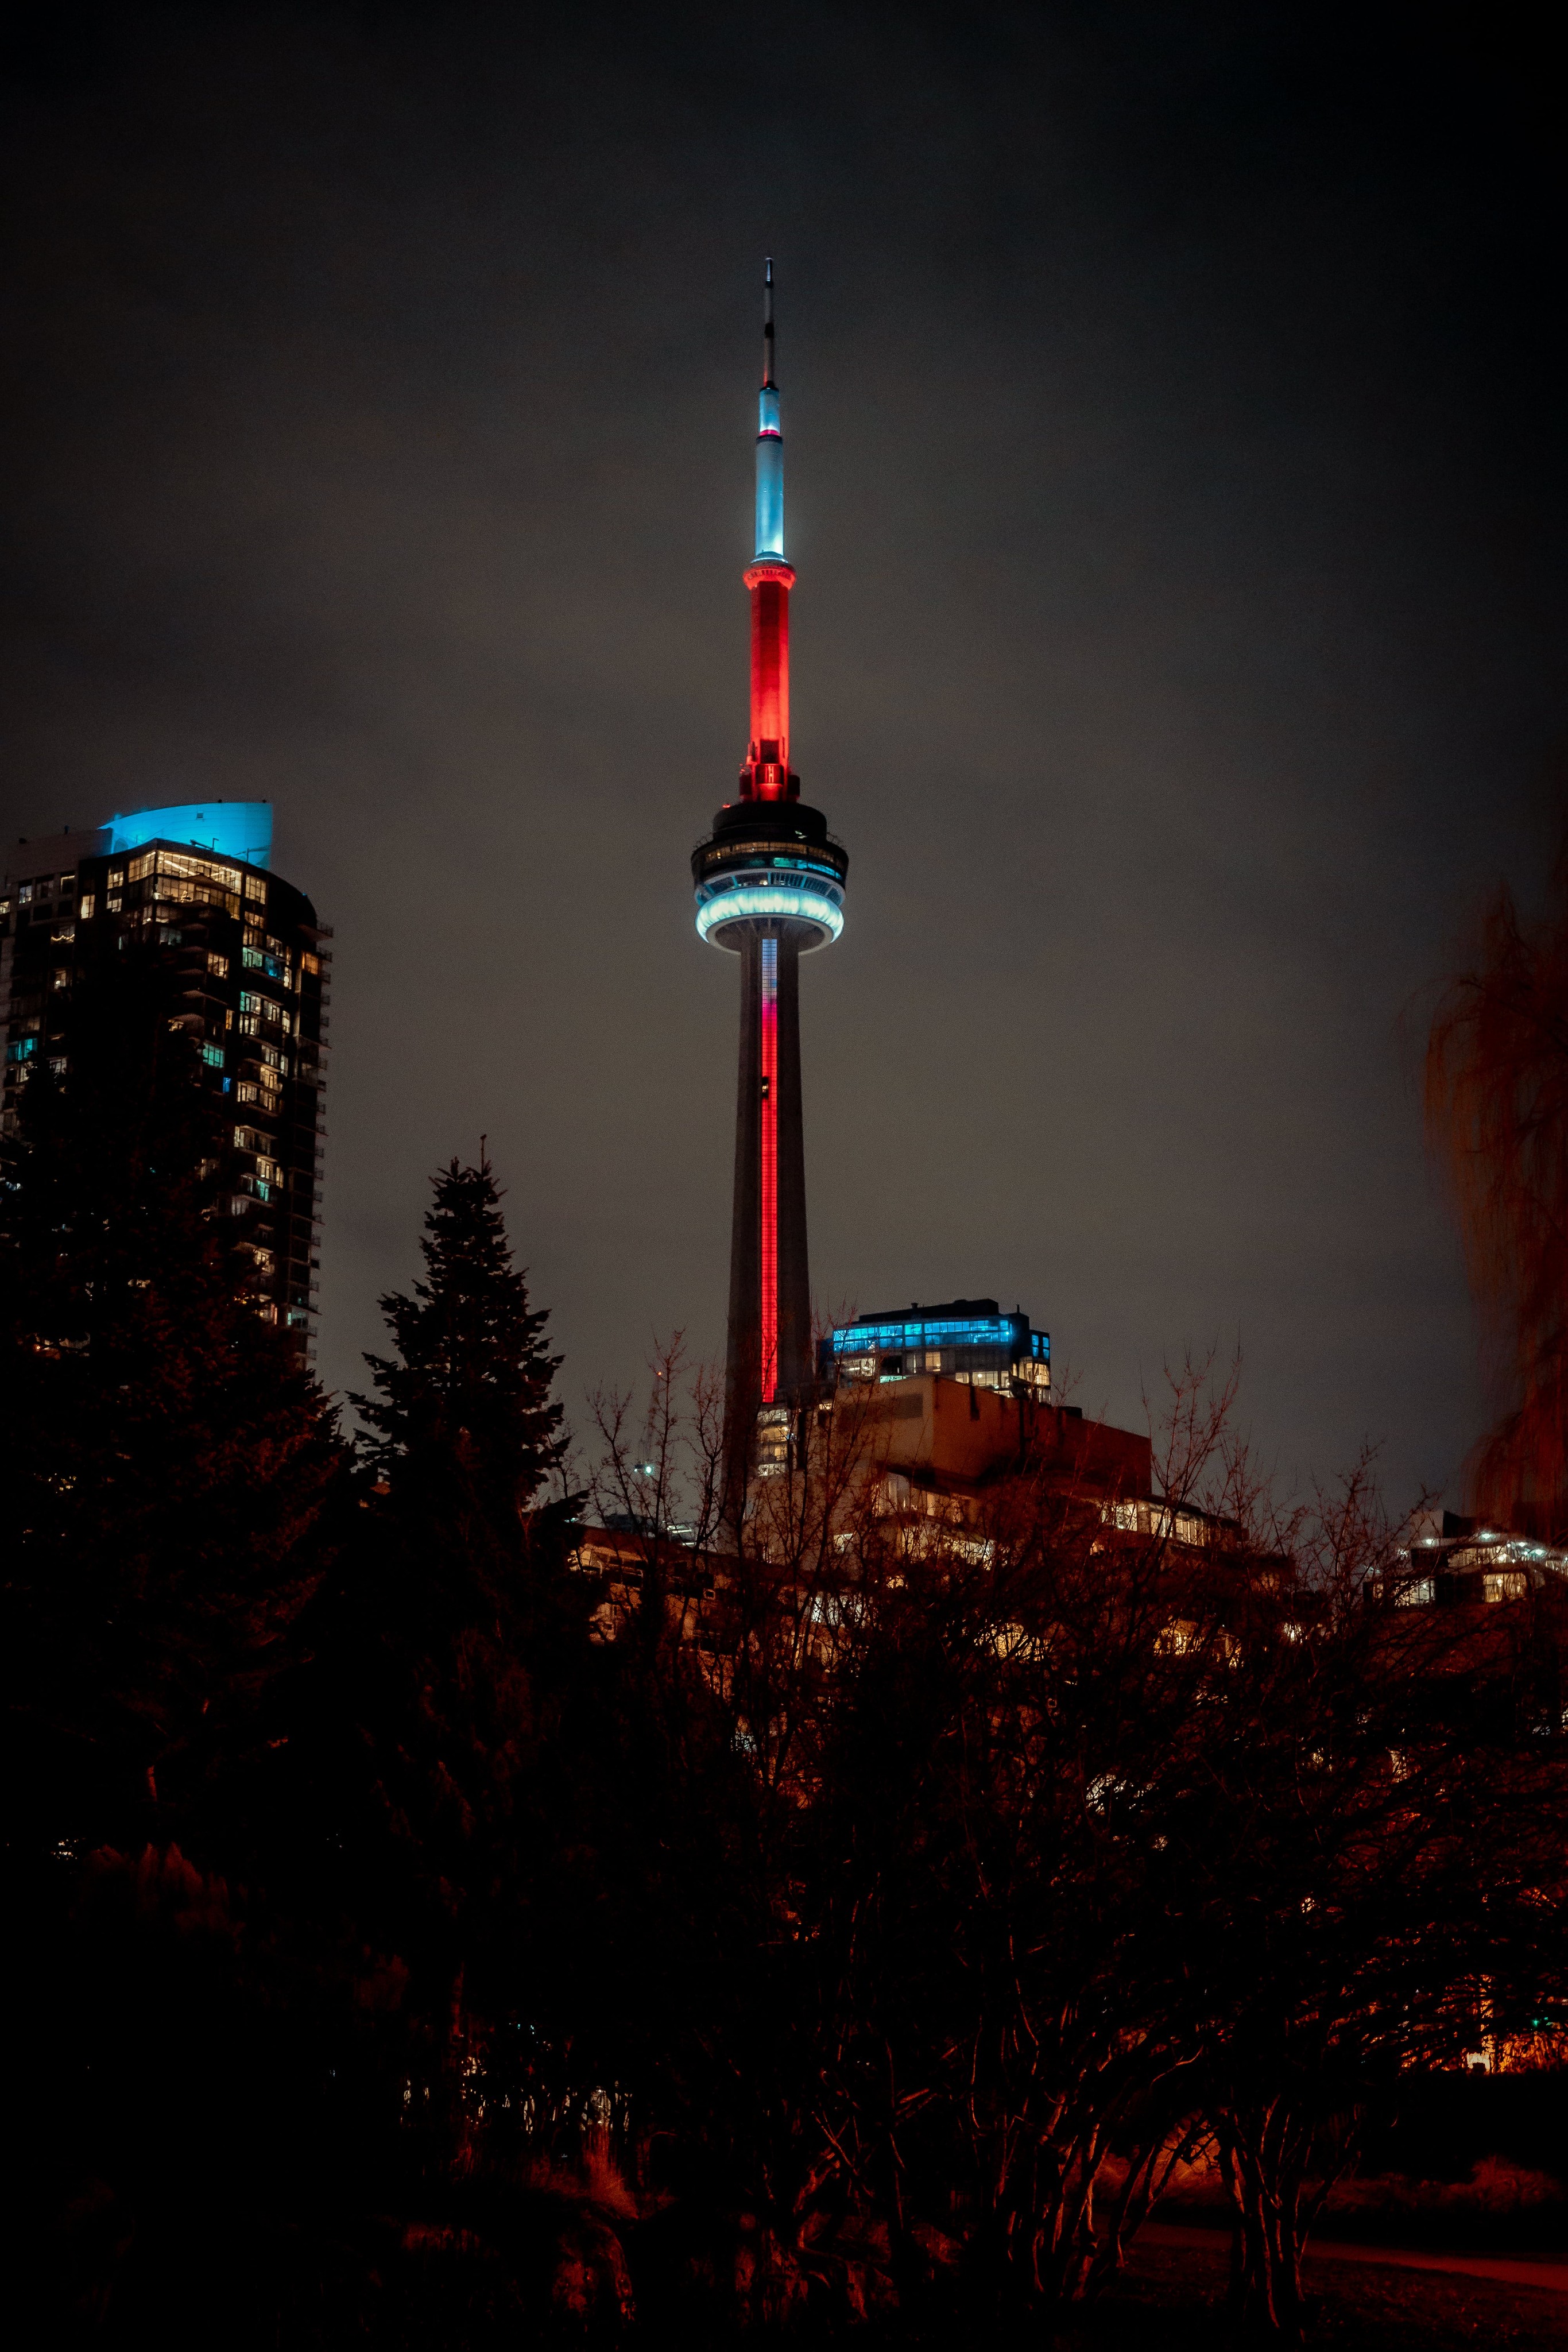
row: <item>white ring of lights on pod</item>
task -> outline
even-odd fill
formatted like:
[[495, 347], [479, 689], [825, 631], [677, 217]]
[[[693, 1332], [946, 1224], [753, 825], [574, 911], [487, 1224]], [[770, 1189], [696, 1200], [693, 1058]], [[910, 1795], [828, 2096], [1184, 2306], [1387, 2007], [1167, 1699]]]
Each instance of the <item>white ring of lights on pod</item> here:
[[706, 885], [700, 895], [695, 921], [698, 935], [706, 940], [716, 930], [732, 922], [751, 919], [793, 920], [814, 924], [824, 935], [819, 945], [836, 940], [843, 928], [842, 908], [822, 891], [793, 886], [742, 884], [706, 894]]

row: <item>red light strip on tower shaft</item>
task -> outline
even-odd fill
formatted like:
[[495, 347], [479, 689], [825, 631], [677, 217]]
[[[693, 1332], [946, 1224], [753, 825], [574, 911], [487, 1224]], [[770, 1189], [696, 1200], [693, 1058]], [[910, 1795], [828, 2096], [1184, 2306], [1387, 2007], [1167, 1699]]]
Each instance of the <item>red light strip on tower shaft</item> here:
[[767, 937], [760, 941], [760, 1399], [765, 1405], [774, 1402], [778, 1382], [778, 941]]
[[747, 574], [751, 598], [751, 735], [748, 749], [752, 796], [766, 800], [788, 798], [789, 713], [789, 581], [793, 576], [785, 566], [753, 566]]

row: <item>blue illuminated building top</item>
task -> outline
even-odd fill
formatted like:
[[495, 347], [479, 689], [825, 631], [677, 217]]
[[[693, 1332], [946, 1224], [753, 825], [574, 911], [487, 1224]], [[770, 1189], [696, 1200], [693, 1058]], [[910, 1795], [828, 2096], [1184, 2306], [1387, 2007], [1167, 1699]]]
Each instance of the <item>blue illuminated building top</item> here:
[[105, 826], [110, 853], [130, 852], [154, 839], [186, 844], [265, 869], [270, 866], [272, 841], [272, 804], [266, 801], [214, 800], [203, 803], [167, 805], [111, 816]]
[[1027, 1318], [998, 1316], [958, 1318], [947, 1317], [870, 1320], [835, 1328], [830, 1337], [833, 1354], [853, 1354], [870, 1349], [956, 1346], [1009, 1347], [1030, 1331]]
[[840, 1370], [860, 1378], [899, 1379], [933, 1371], [961, 1379], [979, 1376], [1004, 1386], [1009, 1378], [1043, 1388], [1049, 1384], [1050, 1334], [1033, 1329], [1022, 1311], [1004, 1315], [994, 1299], [961, 1299], [936, 1306], [913, 1306], [905, 1310], [879, 1312], [831, 1329], [819, 1349], [824, 1377]]

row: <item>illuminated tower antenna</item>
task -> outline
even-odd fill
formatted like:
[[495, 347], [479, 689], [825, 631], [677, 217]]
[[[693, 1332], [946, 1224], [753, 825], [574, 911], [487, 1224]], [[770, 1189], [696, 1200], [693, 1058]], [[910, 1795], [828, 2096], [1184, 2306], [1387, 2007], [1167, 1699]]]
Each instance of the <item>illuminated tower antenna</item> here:
[[772, 259], [769, 256], [765, 262], [764, 332], [764, 352], [762, 383], [765, 390], [775, 387], [774, 366], [773, 272]]
[[784, 552], [783, 440], [775, 365], [772, 258], [764, 278], [763, 368], [756, 450], [756, 520], [753, 558], [744, 575], [751, 604], [750, 731], [736, 798], [723, 806], [692, 858], [698, 935], [740, 956], [742, 990], [727, 1372], [727, 1452], [733, 1493], [753, 1468], [765, 1475], [788, 1466], [793, 1416], [812, 1374], [803, 1149], [798, 977], [800, 955], [831, 943], [841, 933], [848, 856], [829, 835], [824, 814], [799, 800], [800, 782], [789, 762], [789, 601], [796, 575]]

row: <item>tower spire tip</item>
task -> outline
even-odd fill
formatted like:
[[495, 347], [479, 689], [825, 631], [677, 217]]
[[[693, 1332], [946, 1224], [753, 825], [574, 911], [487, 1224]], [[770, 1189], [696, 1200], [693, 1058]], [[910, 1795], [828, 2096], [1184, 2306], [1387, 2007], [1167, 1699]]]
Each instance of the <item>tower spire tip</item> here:
[[762, 383], [765, 390], [774, 388], [773, 258], [769, 256], [765, 258], [765, 299], [763, 373]]

